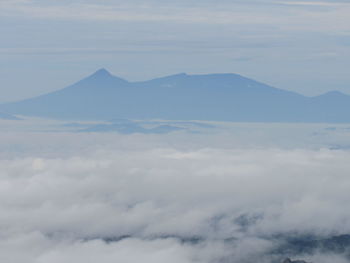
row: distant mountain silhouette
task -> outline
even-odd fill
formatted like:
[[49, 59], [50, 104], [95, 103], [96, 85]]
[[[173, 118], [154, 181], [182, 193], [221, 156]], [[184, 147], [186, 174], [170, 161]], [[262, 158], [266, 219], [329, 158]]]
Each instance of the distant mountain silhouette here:
[[334, 91], [315, 97], [307, 97], [297, 93], [275, 88], [253, 80], [234, 74], [188, 75], [184, 73], [141, 82], [130, 82], [112, 75], [106, 69], [101, 69], [90, 76], [64, 89], [26, 100], [0, 105], [0, 110], [15, 114], [63, 119], [80, 119], [103, 120], [115, 118], [140, 119], [198, 120], [254, 122], [350, 122], [350, 96]]

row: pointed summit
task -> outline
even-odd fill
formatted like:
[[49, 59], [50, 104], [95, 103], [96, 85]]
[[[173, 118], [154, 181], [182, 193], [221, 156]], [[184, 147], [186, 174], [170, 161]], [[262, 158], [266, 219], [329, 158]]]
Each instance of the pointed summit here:
[[121, 78], [117, 77], [113, 75], [108, 71], [104, 68], [101, 68], [89, 76], [77, 83], [82, 83], [80, 82], [91, 84], [97, 84], [100, 86], [102, 86], [109, 83], [113, 83], [115, 85], [119, 84], [123, 84], [128, 83], [127, 81]]
[[103, 77], [106, 76], [112, 76], [112, 74], [104, 68], [102, 68], [96, 71], [96, 72], [91, 75], [93, 76]]

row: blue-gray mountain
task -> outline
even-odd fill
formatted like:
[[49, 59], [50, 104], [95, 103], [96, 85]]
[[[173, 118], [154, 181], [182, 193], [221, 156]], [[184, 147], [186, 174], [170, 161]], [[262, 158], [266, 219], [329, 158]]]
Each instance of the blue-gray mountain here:
[[278, 89], [236, 74], [225, 74], [193, 75], [181, 74], [140, 82], [130, 82], [114, 76], [103, 68], [90, 76], [64, 89], [37, 97], [21, 101], [1, 105], [0, 110], [13, 114], [63, 119], [80, 119], [103, 120], [114, 118], [141, 119], [196, 120], [233, 121], [248, 122], [350, 122], [350, 96], [334, 91], [315, 97], [307, 97], [297, 93]]

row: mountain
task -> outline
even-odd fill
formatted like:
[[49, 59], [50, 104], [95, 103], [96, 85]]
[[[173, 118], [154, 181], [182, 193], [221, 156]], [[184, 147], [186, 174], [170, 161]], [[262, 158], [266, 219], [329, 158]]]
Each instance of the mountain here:
[[350, 122], [350, 96], [335, 91], [314, 97], [307, 97], [297, 93], [275, 88], [248, 78], [235, 74], [188, 75], [184, 73], [140, 82], [130, 82], [114, 76], [104, 69], [100, 69], [90, 76], [66, 88], [34, 98], [0, 105], [0, 110], [15, 114], [63, 119], [80, 119], [103, 120], [115, 118], [140, 119], [198, 120], [254, 122]]

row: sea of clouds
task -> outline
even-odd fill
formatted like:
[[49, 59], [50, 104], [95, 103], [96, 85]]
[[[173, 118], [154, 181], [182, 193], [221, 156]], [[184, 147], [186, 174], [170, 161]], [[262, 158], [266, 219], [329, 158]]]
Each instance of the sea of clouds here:
[[[1, 133], [0, 168], [0, 262], [17, 263], [41, 263], [72, 262], [77, 263], [102, 262], [202, 263], [230, 262], [234, 263], [257, 262], [268, 263], [280, 260], [280, 255], [273, 253], [282, 243], [278, 236], [298, 236], [309, 235], [325, 237], [350, 233], [349, 191], [350, 187], [350, 150], [307, 147], [252, 146], [246, 147], [231, 142], [237, 142], [234, 134], [189, 135], [185, 134], [161, 135], [137, 135], [18, 132], [3, 132]], [[326, 254], [320, 251], [312, 254], [291, 256], [302, 256], [305, 260], [317, 263], [333, 262], [337, 263], [348, 262], [342, 255]]]

